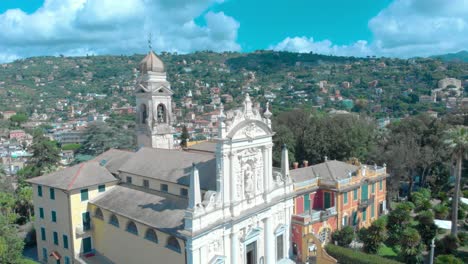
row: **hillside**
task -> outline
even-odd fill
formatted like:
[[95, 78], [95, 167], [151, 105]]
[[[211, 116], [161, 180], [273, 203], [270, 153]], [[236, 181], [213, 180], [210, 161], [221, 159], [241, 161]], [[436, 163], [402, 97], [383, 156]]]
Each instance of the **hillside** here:
[[[447, 62], [436, 59], [408, 59], [336, 57], [323, 55], [265, 51], [258, 51], [253, 53], [227, 53], [198, 52], [184, 55], [165, 53], [160, 55], [166, 65], [168, 76], [175, 94], [176, 103], [180, 108], [180, 100], [190, 89], [194, 94], [194, 99], [200, 104], [210, 103], [210, 88], [219, 87], [222, 94], [231, 94], [234, 98], [234, 102], [227, 105], [228, 108], [236, 104], [236, 99], [244, 92], [248, 92], [262, 103], [267, 98], [272, 101], [274, 111], [302, 106], [343, 109], [367, 113], [376, 117], [397, 117], [429, 110], [444, 112], [446, 107], [441, 103], [421, 103], [418, 99], [420, 95], [429, 95], [432, 88], [436, 88], [438, 80], [448, 77], [464, 80], [468, 79], [468, 64]], [[0, 111], [9, 110], [23, 111], [29, 114], [35, 112], [46, 113], [53, 118], [62, 118], [66, 120], [72, 105], [77, 115], [85, 116], [89, 113], [104, 113], [115, 107], [130, 106], [134, 105], [133, 88], [138, 73], [136, 69], [143, 55], [127, 56], [46, 57], [30, 58], [0, 65]]]
[[464, 51], [461, 51], [456, 53], [452, 53], [440, 55], [432, 56], [434, 58], [439, 59], [444, 61], [463, 62], [468, 63], [468, 51], [462, 50]]

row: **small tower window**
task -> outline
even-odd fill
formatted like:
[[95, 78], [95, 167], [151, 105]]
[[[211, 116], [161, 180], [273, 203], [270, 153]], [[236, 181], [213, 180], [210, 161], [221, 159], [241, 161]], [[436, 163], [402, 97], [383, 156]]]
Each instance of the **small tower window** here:
[[163, 104], [159, 104], [157, 108], [157, 122], [160, 123], [165, 123], [166, 121], [166, 109], [164, 105]]
[[146, 124], [147, 123], [148, 115], [147, 106], [144, 104], [143, 103], [140, 107], [141, 118], [141, 122], [142, 124]]

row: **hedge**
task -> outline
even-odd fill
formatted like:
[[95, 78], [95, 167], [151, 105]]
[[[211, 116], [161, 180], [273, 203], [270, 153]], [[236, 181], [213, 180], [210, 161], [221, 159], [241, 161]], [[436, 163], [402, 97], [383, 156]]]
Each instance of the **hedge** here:
[[364, 253], [360, 251], [356, 251], [352, 249], [342, 247], [331, 244], [326, 245], [326, 250], [329, 255], [333, 257], [341, 264], [401, 264], [401, 262], [381, 257], [377, 255], [373, 255]]

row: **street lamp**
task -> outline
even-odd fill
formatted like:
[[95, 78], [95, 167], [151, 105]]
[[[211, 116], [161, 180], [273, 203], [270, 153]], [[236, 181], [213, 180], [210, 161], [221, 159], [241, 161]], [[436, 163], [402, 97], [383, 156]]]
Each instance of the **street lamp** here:
[[430, 248], [431, 247], [430, 255], [429, 264], [433, 264], [434, 258], [434, 254], [435, 242], [434, 244], [435, 240], [435, 237], [434, 237], [431, 242]]

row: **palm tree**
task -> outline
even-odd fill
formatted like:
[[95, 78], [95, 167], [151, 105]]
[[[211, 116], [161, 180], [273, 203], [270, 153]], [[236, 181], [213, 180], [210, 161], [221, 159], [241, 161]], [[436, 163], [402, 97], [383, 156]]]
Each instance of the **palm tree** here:
[[457, 126], [457, 127], [447, 130], [445, 142], [451, 150], [454, 159], [456, 159], [456, 173], [455, 188], [453, 197], [452, 202], [452, 222], [451, 235], [457, 235], [457, 231], [458, 207], [460, 191], [460, 185], [462, 169], [462, 164], [465, 153], [468, 148], [468, 127], [464, 126]]

